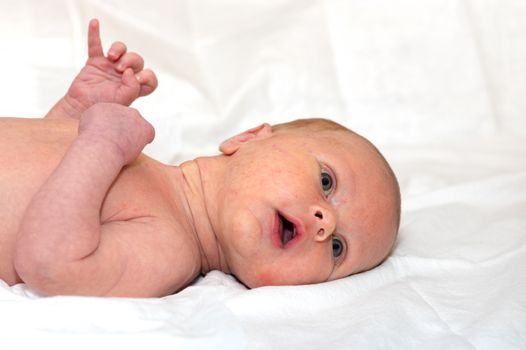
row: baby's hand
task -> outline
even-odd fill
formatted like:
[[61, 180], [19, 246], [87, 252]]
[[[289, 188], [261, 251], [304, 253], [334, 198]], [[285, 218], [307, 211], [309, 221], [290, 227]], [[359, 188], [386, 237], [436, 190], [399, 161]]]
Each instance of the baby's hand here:
[[128, 164], [134, 161], [142, 151], [147, 144], [153, 141], [155, 135], [155, 131], [151, 124], [144, 119], [136, 109], [112, 103], [98, 103], [87, 109], [82, 115], [79, 125], [79, 136], [84, 138], [91, 142], [96, 142], [105, 146], [106, 152], [116, 152], [123, 162], [123, 165]]
[[107, 56], [104, 56], [99, 31], [99, 22], [94, 19], [89, 22], [88, 35], [88, 61], [74, 80], [65, 97], [67, 101], [79, 115], [85, 110], [96, 103], [103, 102], [110, 102], [128, 106], [139, 97], [147, 95], [154, 91], [157, 86], [157, 78], [152, 70], [144, 69], [144, 60], [139, 54], [128, 52], [125, 44], [121, 42], [114, 42], [108, 52]]

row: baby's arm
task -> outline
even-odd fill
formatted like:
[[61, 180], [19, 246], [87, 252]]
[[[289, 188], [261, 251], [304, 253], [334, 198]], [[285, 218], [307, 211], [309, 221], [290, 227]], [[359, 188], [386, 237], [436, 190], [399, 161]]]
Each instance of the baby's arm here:
[[[101, 226], [100, 211], [105, 196], [124, 165], [131, 163], [140, 153], [145, 145], [153, 140], [154, 131], [151, 125], [143, 119], [136, 110], [115, 104], [97, 104], [86, 111], [80, 121], [79, 134], [68, 150], [61, 162], [32, 199], [27, 209], [19, 230], [15, 258], [15, 268], [25, 283], [46, 294], [122, 295], [128, 293], [138, 296], [142, 295], [141, 291], [114, 291], [131, 265], [129, 255], [136, 253], [132, 244], [145, 244], [140, 231], [151, 230], [150, 218], [142, 218], [142, 221], [116, 222]], [[127, 240], [123, 239], [123, 232], [135, 232]], [[144, 291], [144, 295], [155, 294], [151, 291]]]
[[139, 54], [128, 52], [125, 44], [121, 42], [114, 42], [108, 52], [107, 56], [104, 56], [99, 30], [99, 22], [95, 19], [90, 21], [88, 29], [88, 60], [72, 83], [66, 94], [47, 114], [45, 118], [61, 118], [68, 117], [79, 119], [83, 111], [96, 103], [105, 102], [116, 103], [128, 106], [139, 97], [147, 95], [154, 91], [157, 86], [157, 79], [153, 71], [144, 68], [144, 60]]

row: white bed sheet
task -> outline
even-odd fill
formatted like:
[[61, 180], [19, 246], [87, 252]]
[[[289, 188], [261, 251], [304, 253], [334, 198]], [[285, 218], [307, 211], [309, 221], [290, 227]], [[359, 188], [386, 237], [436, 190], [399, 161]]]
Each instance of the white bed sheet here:
[[392, 256], [377, 269], [327, 284], [293, 287], [269, 287], [247, 290], [229, 276], [214, 271], [179, 294], [159, 299], [108, 299], [65, 297], [42, 298], [23, 285], [10, 287], [0, 281], [0, 348], [5, 349], [30, 348], [142, 348], [309, 349], [329, 348], [378, 349], [526, 349], [526, 79], [526, 2], [519, 0], [442, 0], [364, 1], [354, 0], [220, 1], [205, 0], [151, 1], [85, 0], [25, 1], [5, 0], [0, 3], [0, 116], [42, 116], [66, 90], [73, 76], [84, 63], [86, 26], [90, 17], [100, 18], [104, 45], [121, 39], [146, 59], [147, 65], [157, 71], [160, 84], [156, 93], [133, 104], [156, 126], [157, 138], [145, 151], [161, 161], [175, 163], [193, 156], [214, 153], [220, 140], [263, 121], [274, 123], [306, 116], [328, 116], [368, 136], [384, 152], [399, 176], [403, 198], [403, 214], [399, 240]]

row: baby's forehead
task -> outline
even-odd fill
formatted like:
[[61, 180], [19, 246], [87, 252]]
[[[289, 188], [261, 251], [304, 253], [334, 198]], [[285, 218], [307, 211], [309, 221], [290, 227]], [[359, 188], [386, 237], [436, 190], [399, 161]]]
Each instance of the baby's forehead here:
[[346, 156], [354, 158], [359, 154], [361, 158], [367, 159], [367, 163], [377, 163], [382, 166], [385, 162], [383, 157], [376, 147], [366, 138], [340, 124], [327, 119], [315, 118], [311, 119], [300, 119], [288, 123], [276, 125], [272, 127], [275, 134], [299, 138], [301, 139], [301, 144], [308, 144], [319, 149], [323, 148], [323, 153], [330, 155]]
[[328, 129], [306, 128], [299, 128], [291, 132], [291, 135], [300, 136], [305, 138], [313, 143], [313, 144], [318, 145], [331, 146], [325, 151], [338, 154], [347, 153], [351, 153], [359, 148], [363, 151], [371, 148], [368, 141], [357, 134], [347, 129]]

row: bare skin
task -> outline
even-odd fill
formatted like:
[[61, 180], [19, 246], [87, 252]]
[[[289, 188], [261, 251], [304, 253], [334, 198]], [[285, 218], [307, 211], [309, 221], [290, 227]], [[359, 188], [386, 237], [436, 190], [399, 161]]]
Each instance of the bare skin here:
[[168, 295], [185, 287], [199, 275], [214, 269], [233, 274], [248, 287], [272, 285], [317, 283], [344, 277], [374, 267], [386, 256], [393, 244], [397, 229], [397, 194], [392, 179], [371, 146], [361, 138], [342, 131], [273, 131], [267, 123], [233, 137], [221, 144], [221, 155], [194, 159], [177, 166], [164, 165], [142, 154], [142, 148], [154, 138], [153, 128], [137, 111], [127, 106], [137, 98], [151, 93], [158, 84], [154, 73], [144, 69], [140, 55], [127, 53], [124, 43], [114, 43], [105, 57], [102, 51], [97, 22], [91, 21], [88, 36], [89, 58], [86, 66], [73, 82], [65, 97], [58, 102], [44, 119], [0, 118], [0, 202], [2, 226], [0, 230], [0, 278], [11, 284], [23, 282], [45, 294], [96, 295], [144, 297]]
[[[192, 231], [187, 221], [173, 222], [160, 217], [190, 217], [180, 194], [167, 191], [172, 186], [182, 190], [183, 175], [179, 169], [167, 167], [139, 153], [145, 145], [153, 139], [153, 129], [136, 111], [125, 107], [138, 97], [151, 93], [158, 86], [155, 74], [150, 70], [143, 70], [143, 60], [139, 55], [127, 52], [126, 46], [119, 42], [114, 43], [105, 57], [102, 51], [97, 21], [91, 21], [88, 39], [89, 59], [65, 95], [42, 120], [1, 118], [0, 131], [2, 135], [0, 163], [6, 165], [2, 170], [0, 190], [3, 195], [0, 205], [7, 209], [0, 216], [4, 224], [0, 233], [0, 277], [10, 284], [25, 282], [48, 294], [130, 295], [149, 296], [170, 294], [189, 283], [200, 273], [200, 251], [195, 241], [184, 235], [172, 235], [173, 231], [183, 233]], [[122, 244], [122, 237], [133, 234], [133, 244]], [[181, 260], [177, 269], [170, 268], [171, 262]], [[141, 259], [127, 259], [134, 252]], [[99, 102], [118, 103], [104, 105]]]
[[[68, 294], [134, 296], [157, 296], [170, 294], [188, 284], [200, 273], [200, 250], [194, 238], [186, 233], [192, 231], [192, 223], [173, 218], [189, 218], [182, 193], [170, 192], [174, 187], [181, 189], [185, 186], [181, 170], [169, 168], [143, 155], [120, 172], [123, 161], [119, 152], [109, 151], [109, 145], [99, 141], [88, 142], [95, 147], [83, 147], [81, 138], [77, 136], [77, 121], [70, 119], [41, 120], [1, 118], [0, 123], [0, 164], [10, 164], [2, 170], [0, 179], [1, 207], [6, 209], [0, 215], [3, 224], [0, 233], [0, 277], [10, 284], [25, 282], [46, 294]], [[70, 173], [63, 177], [58, 170]], [[69, 158], [74, 164], [66, 163]]]

